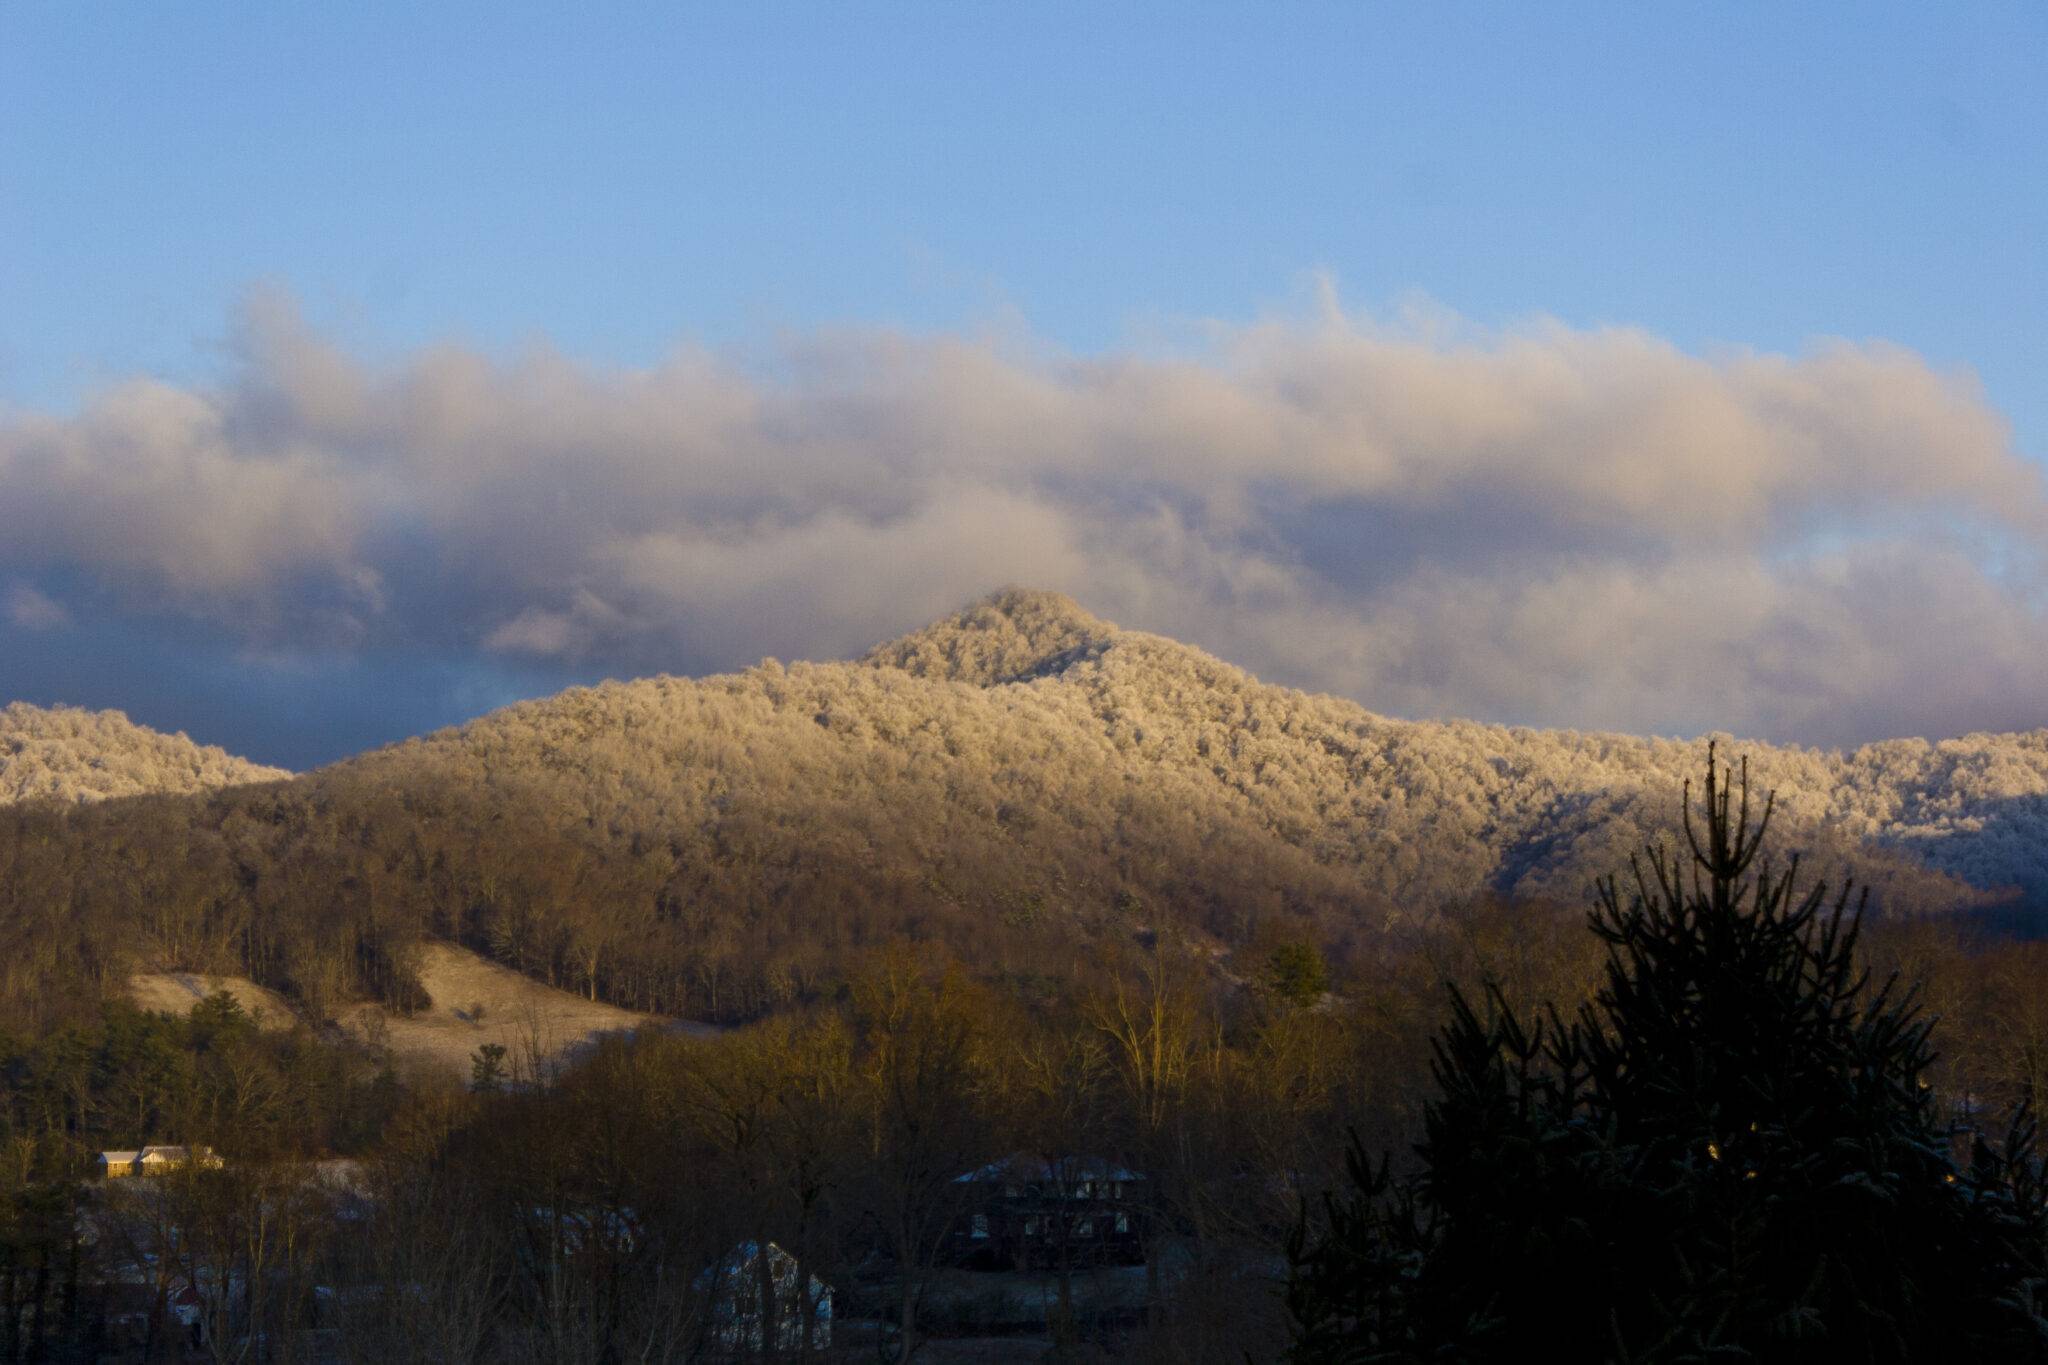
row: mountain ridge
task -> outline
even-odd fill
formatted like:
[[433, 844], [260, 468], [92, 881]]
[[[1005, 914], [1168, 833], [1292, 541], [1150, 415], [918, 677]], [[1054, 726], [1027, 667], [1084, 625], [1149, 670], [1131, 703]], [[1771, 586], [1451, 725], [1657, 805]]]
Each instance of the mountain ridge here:
[[[1718, 732], [1689, 739], [1510, 725], [1460, 719], [1411, 721], [1385, 717], [1347, 699], [1276, 689], [1328, 708], [1390, 736], [1447, 732], [1492, 737], [1500, 750], [1537, 743], [1563, 744], [1606, 765], [1619, 753], [1669, 754], [1674, 745], [1687, 757], [1667, 775], [1680, 782], [1706, 740], [1719, 740], [1730, 754], [1750, 756], [1763, 786], [1776, 776], [1792, 779], [1781, 796], [1798, 816], [1825, 821], [1848, 821], [1858, 839], [1887, 838], [1896, 843], [1979, 833], [1988, 802], [2033, 801], [2048, 825], [2048, 727], [2016, 732], [1978, 732], [1937, 740], [1909, 736], [1842, 748], [1763, 743]], [[974, 658], [973, 647], [959, 642], [981, 631], [1016, 636], [1038, 652], [1027, 664], [992, 676], [971, 667], [942, 676], [986, 686], [1064, 676], [1101, 692], [1090, 672], [1113, 673], [1112, 650], [1177, 667], [1205, 686], [1242, 690], [1269, 687], [1244, 670], [1169, 637], [1122, 630], [1093, 616], [1062, 594], [1006, 588], [863, 656], [867, 664], [902, 667], [906, 658], [923, 677], [933, 675], [932, 660]], [[2035, 859], [2026, 884], [2048, 892], [2048, 860]], [[1515, 760], [1503, 752], [1490, 761], [1504, 778], [1518, 771]], [[1832, 786], [1824, 802], [1818, 801], [1816, 786]]]
[[[708, 694], [760, 693], [774, 705], [794, 680], [815, 694], [863, 670], [967, 689], [1003, 711], [1031, 711], [1030, 724], [1075, 723], [1142, 767], [1164, 763], [1187, 775], [1202, 773], [1264, 811], [1289, 841], [1329, 855], [1333, 826], [1355, 847], [1389, 842], [1371, 828], [1374, 817], [1457, 785], [1466, 804], [1438, 812], [1433, 832], [1481, 841], [1507, 836], [1514, 844], [1491, 875], [1451, 877], [1467, 892], [1576, 897], [1586, 890], [1584, 871], [1567, 868], [1599, 850], [1618, 862], [1668, 822], [1644, 809], [1659, 802], [1674, 810], [1677, 790], [1712, 738], [1750, 761], [1758, 786], [1777, 789], [1782, 822], [1819, 847], [1865, 845], [1899, 852], [1985, 892], [2018, 886], [2028, 897], [2048, 896], [2048, 840], [2011, 830], [2015, 811], [2048, 829], [2048, 730], [1876, 742], [1847, 750], [1764, 744], [1722, 734], [1680, 739], [1447, 720], [1408, 721], [1381, 716], [1349, 700], [1280, 687], [1172, 638], [1118, 628], [1058, 593], [1007, 587], [846, 663], [773, 663], [696, 680], [667, 676], [608, 683], [529, 701], [396, 747], [402, 750], [639, 693], [658, 706], [699, 688]], [[861, 711], [902, 699], [901, 690], [866, 688], [854, 696], [818, 699], [816, 722], [886, 740], [896, 729], [871, 725]], [[1381, 889], [1396, 895], [1417, 891], [1415, 878], [1395, 878]], [[1312, 781], [1311, 792], [1289, 791], [1289, 779]], [[1035, 691], [1037, 705], [999, 698]], [[1613, 838], [1602, 828], [1633, 811]]]
[[0, 804], [22, 801], [80, 802], [149, 794], [187, 794], [228, 786], [289, 779], [290, 771], [250, 762], [217, 746], [199, 745], [182, 732], [165, 733], [137, 724], [119, 710], [94, 711], [74, 706], [41, 707], [15, 701], [0, 708]]
[[[1488, 817], [1471, 833], [1496, 836], [1526, 817], [1504, 813], [1501, 797], [1518, 783], [1555, 786], [1558, 802], [1597, 824], [1603, 791], [1610, 795], [1680, 781], [1706, 738], [1750, 758], [1760, 784], [1779, 787], [1780, 804], [1792, 821], [1841, 825], [1852, 840], [1912, 851], [1931, 866], [1986, 890], [2017, 885], [2029, 894], [2048, 894], [2048, 856], [1952, 857], [1948, 841], [1971, 843], [2010, 819], [1997, 802], [2031, 803], [2048, 827], [2048, 729], [1938, 739], [1900, 738], [1844, 749], [1765, 744], [1723, 734], [1681, 739], [1448, 720], [1408, 721], [1381, 716], [1350, 700], [1263, 684], [1246, 671], [1169, 637], [1119, 628], [1060, 593], [1010, 586], [987, 594], [946, 617], [876, 646], [850, 663], [771, 665], [783, 675], [857, 667], [980, 690], [1035, 686], [1071, 689], [1112, 744], [1128, 743], [1142, 759], [1177, 761], [1253, 798], [1276, 754], [1257, 752], [1277, 719], [1263, 703], [1285, 699], [1277, 720], [1280, 739], [1312, 744], [1338, 763], [1318, 776], [1356, 786], [1387, 764], [1427, 791], [1421, 768], [1448, 762], [1481, 794]], [[189, 794], [243, 784], [288, 780], [294, 775], [137, 725], [120, 712], [16, 703], [0, 709], [0, 800], [93, 800], [140, 794]], [[518, 703], [456, 726], [345, 759], [320, 771], [338, 770], [580, 704], [575, 699], [649, 688], [670, 697], [687, 688], [733, 689], [762, 674], [763, 667], [692, 680], [668, 675], [605, 683]], [[1529, 851], [1509, 858], [1491, 888], [1509, 894], [1559, 891], [1543, 873], [1555, 856]], [[1531, 849], [1574, 845], [1586, 832], [1553, 827], [1523, 842]], [[1173, 753], [1158, 737], [1193, 726], [1191, 752]], [[1331, 816], [1328, 800], [1293, 811], [1297, 825]], [[1580, 768], [1583, 780], [1559, 781], [1558, 766]]]
[[[0, 924], [71, 904], [110, 941], [176, 970], [243, 974], [323, 1010], [363, 995], [417, 1008], [420, 943], [459, 942], [540, 979], [635, 1011], [707, 1019], [745, 1018], [806, 995], [867, 946], [899, 936], [940, 941], [961, 959], [1040, 980], [1064, 971], [1076, 943], [1124, 940], [1163, 914], [1222, 948], [1309, 935], [1343, 961], [1477, 897], [1583, 903], [1595, 878], [1622, 870], [1646, 841], [1672, 840], [1681, 782], [1699, 770], [1703, 742], [1381, 717], [1350, 701], [1277, 687], [1171, 638], [1115, 628], [1062, 596], [1008, 589], [847, 662], [776, 663], [699, 679], [661, 676], [572, 688], [286, 780], [168, 798], [20, 814], [0, 842]], [[1779, 805], [1772, 848], [1870, 886], [1881, 911], [1919, 914], [1989, 905], [2004, 895], [2048, 907], [2048, 730], [1941, 741], [1895, 740], [1846, 751], [1729, 743]]]

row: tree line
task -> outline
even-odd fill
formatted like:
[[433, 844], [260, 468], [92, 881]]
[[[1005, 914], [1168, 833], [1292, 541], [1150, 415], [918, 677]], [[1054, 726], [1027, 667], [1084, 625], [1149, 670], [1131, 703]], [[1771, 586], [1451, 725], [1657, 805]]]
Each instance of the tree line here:
[[[178, 1019], [110, 1005], [97, 1022], [6, 1045], [8, 1212], [0, 1245], [1, 1359], [88, 1348], [109, 1318], [108, 1276], [146, 1260], [163, 1299], [189, 1280], [240, 1286], [240, 1295], [204, 1300], [220, 1358], [583, 1361], [696, 1359], [717, 1319], [704, 1270], [737, 1245], [775, 1243], [836, 1291], [839, 1316], [875, 1336], [839, 1335], [841, 1356], [904, 1356], [921, 1337], [978, 1333], [992, 1320], [942, 1252], [970, 1211], [958, 1176], [1018, 1152], [1087, 1154], [1139, 1172], [1146, 1283], [1136, 1311], [1104, 1308], [1079, 1256], [1040, 1277], [1053, 1341], [1151, 1360], [1319, 1359], [1316, 1310], [1285, 1296], [1291, 1254], [1311, 1279], [1315, 1248], [1386, 1215], [1342, 1191], [1438, 1181], [1458, 1123], [1485, 1225], [1509, 1209], [1585, 1210], [1474, 1143], [1472, 1132], [1513, 1133], [1468, 1111], [1512, 1097], [1545, 1062], [1502, 1021], [1597, 1007], [1607, 979], [1603, 945], [1574, 907], [1475, 904], [1375, 964], [1334, 975], [1309, 943], [1279, 938], [1220, 962], [1161, 911], [1131, 908], [1155, 924], [1076, 954], [1055, 994], [979, 977], [936, 945], [899, 940], [864, 951], [820, 1000], [712, 1038], [652, 1032], [610, 1040], [565, 1073], [481, 1077], [461, 1091], [393, 1070], [355, 1044], [307, 1031], [259, 1032], [225, 995]], [[1913, 1104], [1993, 1134], [2039, 1089], [2025, 1058], [2048, 1038], [2013, 1012], [2029, 962], [1915, 931], [1848, 944], [1856, 969], [1929, 968], [1943, 998], [1972, 1004], [1923, 1040], [1943, 1057], [1912, 1056]], [[152, 1140], [212, 1145], [226, 1164], [115, 1188], [88, 1179], [90, 1151]], [[1528, 1273], [1507, 1250], [1467, 1247], [1468, 1281]], [[165, 1318], [134, 1359], [185, 1340]], [[340, 1185], [319, 1179], [323, 1158], [353, 1157]], [[1808, 1069], [1825, 1066], [1824, 1049], [1779, 1047]], [[1498, 1070], [1502, 1056], [1536, 1060], [1521, 1082]], [[1531, 1293], [1545, 1323], [1575, 1306]]]

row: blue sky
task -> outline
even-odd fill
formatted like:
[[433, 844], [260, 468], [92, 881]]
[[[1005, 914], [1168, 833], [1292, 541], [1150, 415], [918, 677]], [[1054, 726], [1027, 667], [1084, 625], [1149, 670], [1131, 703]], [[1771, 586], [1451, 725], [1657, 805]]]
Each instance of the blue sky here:
[[1097, 351], [1165, 319], [1242, 318], [1285, 301], [1308, 270], [1331, 271], [1348, 297], [1379, 307], [1415, 291], [1480, 321], [1540, 315], [1645, 326], [1682, 344], [1794, 348], [1813, 336], [1882, 337], [1978, 372], [2039, 454], [2048, 428], [2048, 16], [2040, 6], [1642, 6], [533, 5], [325, 6], [15, 4], [0, 12], [1, 392], [16, 402], [57, 402], [128, 371], [203, 375], [238, 295], [255, 280], [283, 281], [340, 333], [374, 350], [457, 336], [500, 347], [543, 333], [576, 355], [644, 363], [681, 338], [745, 339], [780, 326], [847, 320], [925, 328], [973, 325], [1012, 310], [1063, 345]]
[[[1210, 325], [1313, 316], [1323, 278], [1351, 310], [1382, 319], [1422, 304], [1476, 328], [1633, 328], [1696, 357], [1749, 350], [1805, 356], [1830, 337], [1906, 348], [1935, 373], [1977, 383], [2023, 462], [2048, 454], [2048, 13], [2042, 6], [1016, 5], [517, 5], [14, 4], [0, 10], [0, 417], [69, 418], [135, 375], [207, 393], [248, 373], [243, 310], [254, 289], [290, 296], [306, 330], [357, 366], [401, 368], [446, 341], [502, 362], [543, 347], [602, 373], [652, 366], [683, 344], [774, 368], [789, 342], [843, 327], [987, 338], [1065, 360], [1174, 353]], [[250, 643], [215, 612], [188, 630], [70, 550], [0, 562], [0, 582], [43, 595], [88, 580], [114, 603], [66, 645], [40, 634], [40, 663], [0, 663], [0, 694], [129, 694], [141, 719], [236, 713], [234, 689], [193, 681], [209, 707], [182, 706], [156, 685], [165, 630], [185, 630], [192, 659], [231, 673]], [[333, 668], [439, 699], [257, 755], [306, 762], [459, 710], [504, 662], [406, 638], [332, 653]], [[548, 663], [550, 681], [647, 661], [600, 651]], [[291, 690], [269, 673], [250, 695]], [[201, 737], [244, 739], [229, 722]]]

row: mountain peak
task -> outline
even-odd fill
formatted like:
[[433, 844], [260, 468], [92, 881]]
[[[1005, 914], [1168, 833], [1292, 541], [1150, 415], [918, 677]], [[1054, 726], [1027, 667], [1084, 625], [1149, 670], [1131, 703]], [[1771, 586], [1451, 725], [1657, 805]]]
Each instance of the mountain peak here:
[[871, 666], [901, 669], [916, 676], [947, 679], [986, 687], [1054, 673], [1076, 658], [1106, 647], [1120, 635], [1117, 627], [1090, 614], [1065, 594], [1008, 586], [979, 599], [949, 617], [869, 651], [861, 661]]

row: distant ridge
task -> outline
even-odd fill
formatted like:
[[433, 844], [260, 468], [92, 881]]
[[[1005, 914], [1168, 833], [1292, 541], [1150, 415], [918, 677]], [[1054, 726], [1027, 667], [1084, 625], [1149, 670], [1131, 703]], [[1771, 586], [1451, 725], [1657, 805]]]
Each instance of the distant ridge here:
[[134, 723], [120, 710], [94, 711], [64, 705], [46, 709], [17, 701], [0, 709], [0, 804], [28, 801], [79, 802], [148, 794], [188, 794], [232, 785], [288, 779], [292, 773], [240, 759], [217, 747], [197, 745], [183, 733], [165, 734]]
[[[1600, 824], [1620, 815], [1631, 838], [1666, 823], [1639, 799], [1653, 792], [1668, 805], [1711, 737], [1750, 760], [1759, 788], [1776, 788], [1786, 824], [1830, 829], [1850, 842], [1887, 848], [1982, 889], [2012, 888], [2048, 904], [2048, 728], [2004, 734], [1975, 733], [1947, 740], [1895, 739], [1843, 751], [1745, 741], [1724, 734], [1688, 741], [1454, 721], [1410, 722], [1381, 717], [1345, 700], [1259, 684], [1241, 670], [1167, 637], [1120, 630], [1061, 594], [1006, 587], [939, 621], [869, 652], [862, 662], [982, 687], [1052, 678], [1089, 696], [1098, 719], [1112, 724], [1136, 703], [1154, 711], [1159, 735], [1205, 711], [1217, 724], [1256, 732], [1257, 700], [1286, 698], [1294, 736], [1314, 741], [1326, 753], [1379, 751], [1370, 763], [1346, 766], [1344, 789], [1375, 788], [1388, 805], [1412, 805], [1395, 797], [1462, 787], [1487, 809], [1486, 833], [1495, 839], [1522, 824], [1526, 834], [1505, 850], [1493, 881], [1500, 890], [1562, 892], [1556, 872], [1561, 851], [1597, 836]], [[1546, 793], [1552, 806], [1524, 824], [1511, 811]], [[1404, 789], [1396, 773], [1403, 771], [1427, 777]]]
[[[854, 803], [914, 812], [932, 798], [910, 737], [952, 730], [944, 787], [975, 786], [987, 810], [1069, 823], [1111, 818], [1100, 793], [1139, 790], [1203, 826], [1211, 843], [1250, 838], [1284, 864], [1304, 859], [1379, 896], [1431, 902], [1482, 893], [1576, 897], [1669, 823], [1681, 782], [1698, 768], [1705, 741], [1381, 717], [1348, 700], [1270, 685], [1190, 645], [1103, 621], [1063, 594], [1008, 586], [848, 663], [777, 664], [699, 680], [662, 677], [569, 690], [340, 766], [472, 765], [486, 753], [503, 781], [539, 746], [551, 783], [625, 780], [665, 790], [663, 805], [691, 810], [713, 790], [747, 791], [756, 808], [812, 804], [820, 784], [848, 791], [873, 783]], [[1783, 847], [1827, 854], [1877, 885], [1933, 902], [1954, 896], [1913, 878], [1915, 867], [1989, 893], [2009, 889], [2048, 904], [2048, 729], [2015, 734], [1885, 741], [1844, 752], [1721, 738], [1778, 797]], [[802, 767], [809, 787], [785, 788], [764, 764], [772, 751]], [[751, 734], [743, 752], [706, 752], [703, 736]], [[607, 719], [635, 735], [633, 753], [598, 742], [613, 730]], [[664, 742], [677, 767], [645, 771]], [[896, 762], [877, 769], [877, 749], [894, 745]]]
[[[1705, 742], [1379, 717], [1353, 702], [1266, 684], [1192, 646], [1106, 623], [1059, 594], [1007, 589], [848, 662], [763, 665], [701, 680], [664, 676], [571, 689], [284, 781], [195, 792], [182, 803], [71, 807], [58, 822], [21, 818], [0, 851], [0, 922], [39, 923], [57, 886], [106, 944], [128, 944], [141, 922], [175, 945], [164, 965], [249, 978], [292, 995], [313, 1018], [365, 997], [417, 1009], [421, 944], [453, 941], [564, 990], [648, 1014], [732, 1021], [805, 997], [869, 947], [897, 936], [942, 943], [964, 963], [1038, 982], [1056, 979], [1088, 945], [1122, 942], [1163, 916], [1220, 947], [1309, 934], [1351, 959], [1475, 897], [1585, 902], [1595, 879], [1625, 869], [1645, 841], [1670, 840], [1682, 781], [1699, 770]], [[1803, 855], [1810, 875], [1868, 885], [1881, 913], [1938, 913], [2011, 901], [2048, 911], [2048, 730], [1937, 741], [1898, 739], [1845, 752], [1729, 741], [1723, 755], [1748, 758], [1754, 786], [1777, 792], [1773, 856]], [[195, 786], [276, 775], [217, 756], [209, 767], [181, 740]], [[150, 889], [175, 867], [175, 900]]]

